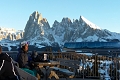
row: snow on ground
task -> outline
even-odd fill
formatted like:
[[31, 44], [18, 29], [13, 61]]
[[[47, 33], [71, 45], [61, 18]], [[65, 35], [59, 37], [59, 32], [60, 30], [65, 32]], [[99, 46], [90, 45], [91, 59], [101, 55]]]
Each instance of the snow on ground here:
[[109, 74], [110, 64], [114, 63], [112, 61], [104, 60], [106, 61], [101, 61], [100, 67], [103, 67], [103, 69], [99, 69], [99, 73], [105, 74], [104, 75], [105, 80], [111, 80]]
[[9, 51], [12, 49], [11, 46], [17, 46], [18, 44], [19, 43], [11, 42], [1, 41], [0, 44], [1, 46], [6, 47], [7, 47]]
[[[110, 64], [114, 63], [112, 61], [104, 60], [105, 61], [102, 60], [100, 61], [101, 65], [100, 63], [98, 71], [100, 74], [102, 79], [103, 77], [104, 79], [105, 80], [111, 80], [110, 76], [109, 75]], [[78, 70], [77, 68], [78, 73], [82, 70], [83, 66], [85, 70], [86, 69], [88, 64], [91, 69], [92, 69], [93, 64], [94, 60], [88, 60], [87, 58], [85, 62], [84, 63], [81, 59], [79, 66]], [[120, 71], [120, 70], [119, 69], [119, 71]]]

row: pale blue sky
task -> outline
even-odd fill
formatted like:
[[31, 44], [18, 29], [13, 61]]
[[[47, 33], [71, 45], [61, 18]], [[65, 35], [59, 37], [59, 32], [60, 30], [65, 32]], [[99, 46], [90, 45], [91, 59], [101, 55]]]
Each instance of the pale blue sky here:
[[46, 17], [51, 27], [55, 20], [61, 22], [62, 18], [64, 17], [68, 17], [72, 20], [75, 19], [79, 19], [80, 15], [84, 16], [87, 19], [93, 23], [97, 25], [101, 28], [103, 29], [107, 29], [113, 32], [119, 32], [120, 34], [120, 4], [120, 0], [0, 0], [0, 27], [14, 28], [17, 30], [24, 30], [26, 24], [29, 18], [30, 14], [31, 14], [35, 11], [37, 11], [42, 14], [42, 15], [45, 19]]

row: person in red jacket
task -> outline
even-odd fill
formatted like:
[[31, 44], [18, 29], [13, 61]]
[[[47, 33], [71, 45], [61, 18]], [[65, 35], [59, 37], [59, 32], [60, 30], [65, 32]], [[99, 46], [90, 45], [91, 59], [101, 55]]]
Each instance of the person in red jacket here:
[[12, 58], [6, 53], [2, 53], [2, 48], [0, 45], [0, 80], [19, 80], [18, 76], [17, 76], [13, 62], [12, 63]]

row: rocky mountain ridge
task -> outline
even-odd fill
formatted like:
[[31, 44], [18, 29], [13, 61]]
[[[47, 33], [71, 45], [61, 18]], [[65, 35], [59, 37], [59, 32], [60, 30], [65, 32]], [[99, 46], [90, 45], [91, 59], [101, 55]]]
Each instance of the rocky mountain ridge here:
[[0, 27], [0, 41], [1, 39], [0, 45], [9, 47], [9, 50], [11, 50], [11, 47], [9, 46], [14, 46], [19, 45], [20, 42], [26, 40], [24, 41], [28, 41], [30, 44], [40, 48], [46, 46], [51, 46], [55, 47], [58, 46], [62, 47], [63, 46], [65, 42], [97, 42], [95, 41], [104, 42], [116, 41], [119, 42], [120, 40], [120, 33], [110, 32], [109, 30], [103, 29], [102, 29], [88, 20], [82, 16], [81, 15], [79, 19], [74, 19], [72, 22], [68, 17], [64, 17], [61, 22], [57, 22], [59, 21], [55, 20], [52, 27], [50, 27], [49, 23], [46, 18], [43, 18], [41, 12], [40, 14], [37, 10], [30, 15], [30, 16], [25, 27], [24, 32], [20, 30], [18, 31], [17, 31], [14, 29], [10, 28], [6, 28]]
[[101, 42], [114, 41], [120, 41], [120, 33], [111, 32], [107, 30], [103, 29], [102, 29], [88, 20], [82, 16], [80, 16], [79, 20], [77, 19], [72, 21], [68, 18], [63, 18], [61, 22], [59, 22], [56, 20], [55, 20], [53, 25], [51, 28], [50, 26], [47, 20], [47, 19], [42, 17], [41, 13], [39, 13], [36, 11], [32, 13], [29, 18], [25, 27], [25, 32], [23, 36], [23, 39], [29, 41], [32, 45], [34, 44], [38, 44], [48, 46], [59, 46], [57, 45], [61, 46], [66, 42], [92, 42], [97, 41]]
[[16, 31], [15, 29], [11, 28], [0, 27], [0, 40], [7, 39], [13, 41], [23, 38], [23, 33], [25, 33], [21, 30]]

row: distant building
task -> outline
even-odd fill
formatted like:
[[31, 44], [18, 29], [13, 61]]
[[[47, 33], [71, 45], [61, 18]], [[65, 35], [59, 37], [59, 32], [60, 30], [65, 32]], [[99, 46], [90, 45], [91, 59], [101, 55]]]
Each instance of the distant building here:
[[66, 42], [64, 45], [63, 49], [67, 51], [69, 50], [73, 51], [80, 50], [88, 50], [86, 49], [92, 50], [96, 49], [107, 50], [111, 50], [115, 49], [116, 50], [120, 50], [120, 42]]

